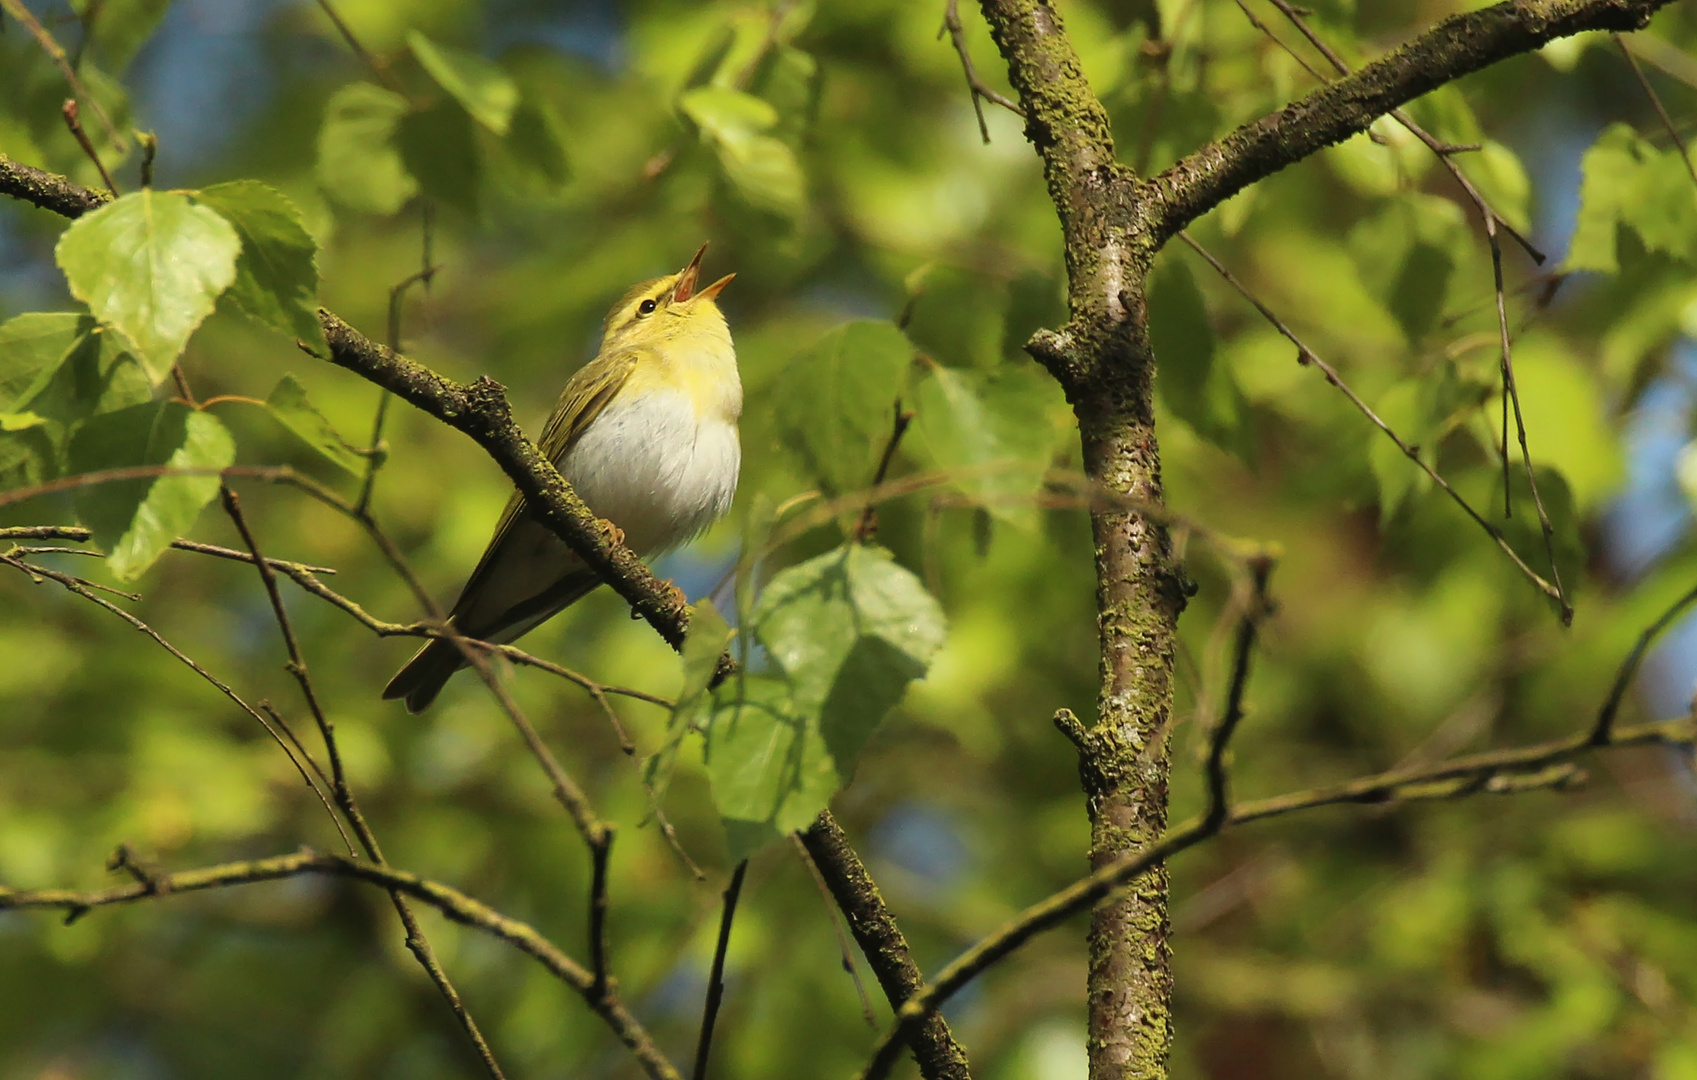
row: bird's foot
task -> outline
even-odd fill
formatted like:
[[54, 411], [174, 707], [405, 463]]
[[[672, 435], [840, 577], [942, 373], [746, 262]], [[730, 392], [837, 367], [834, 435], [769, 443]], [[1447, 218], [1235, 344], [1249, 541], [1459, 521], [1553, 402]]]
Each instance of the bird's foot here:
[[622, 546], [625, 542], [625, 533], [619, 526], [607, 519], [598, 519], [600, 525], [603, 529], [611, 543]]

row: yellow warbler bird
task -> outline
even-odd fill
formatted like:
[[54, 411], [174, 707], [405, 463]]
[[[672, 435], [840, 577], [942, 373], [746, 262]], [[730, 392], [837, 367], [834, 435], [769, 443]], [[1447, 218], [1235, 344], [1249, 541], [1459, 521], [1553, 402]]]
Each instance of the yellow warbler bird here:
[[[724, 515], [731, 505], [740, 472], [739, 420], [743, 396], [732, 340], [716, 299], [734, 273], [698, 290], [697, 279], [704, 246], [681, 272], [635, 285], [610, 311], [598, 355], [570, 379], [540, 439], [540, 447], [595, 514], [623, 529], [626, 544], [642, 555], [656, 553], [688, 540]], [[594, 589], [602, 580], [550, 530], [526, 513], [524, 497], [515, 492], [451, 613], [452, 628], [464, 636], [500, 644], [513, 641]], [[424, 710], [466, 660], [451, 640], [435, 639], [424, 646], [384, 689], [384, 699], [404, 698], [410, 712]]]

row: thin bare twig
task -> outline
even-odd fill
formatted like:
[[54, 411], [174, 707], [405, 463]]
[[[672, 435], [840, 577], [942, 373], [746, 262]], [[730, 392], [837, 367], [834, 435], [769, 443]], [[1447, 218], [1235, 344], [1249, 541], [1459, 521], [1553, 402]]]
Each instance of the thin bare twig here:
[[64, 102], [61, 110], [66, 126], [86, 156], [94, 165], [113, 198], [117, 198], [119, 193], [110, 173], [81, 125], [77, 100], [73, 98], [67, 98]]
[[[1555, 551], [1554, 530], [1539, 490], [1529, 450], [1526, 430], [1512, 362], [1512, 353], [1505, 306], [1501, 248], [1497, 235], [1497, 226], [1494, 218], [1486, 218], [1485, 224], [1491, 247], [1501, 351], [1501, 369], [1504, 391], [1512, 406], [1525, 473], [1542, 532], [1563, 625], [1571, 625], [1573, 609], [1561, 579]], [[1505, 511], [1507, 507], [1507, 479], [1505, 475]], [[1505, 441], [1504, 454], [1506, 463], [1507, 449]]]
[[[227, 684], [173, 645], [138, 617], [97, 595], [94, 583], [5, 555], [0, 555], [0, 564], [11, 565], [36, 581], [49, 580], [117, 616], [145, 635], [210, 684], [255, 720], [280, 747], [308, 787], [322, 798], [305, 768], [295, 756], [286, 740], [265, 716], [248, 703]], [[334, 822], [335, 814], [326, 802], [325, 808]]]
[[692, 1073], [692, 1080], [706, 1080], [714, 1030], [724, 991], [723, 975], [733, 920], [749, 862], [745, 859], [736, 866], [723, 897], [723, 906], [717, 941], [710, 971], [703, 1015]]
[[[897, 448], [914, 417], [913, 412], [904, 410], [899, 396], [893, 405], [893, 427], [880, 456], [869, 491], [875, 490], [884, 483]], [[876, 536], [878, 525], [875, 502], [869, 498], [866, 503], [853, 534], [856, 543], [867, 543]]]
[[1219, 261], [1185, 232], [1181, 230], [1179, 237], [1267, 319], [1277, 331], [1298, 349], [1298, 363], [1315, 365], [1330, 383], [1341, 391], [1356, 409], [1379, 429], [1477, 524], [1484, 530], [1511, 561], [1540, 591], [1562, 605], [1567, 618], [1571, 619], [1571, 609], [1567, 607], [1562, 591], [1534, 571], [1508, 543], [1501, 531], [1478, 512], [1430, 465], [1420, 457], [1418, 448], [1407, 443], [1362, 399], [1343, 380], [1336, 370], [1317, 355], [1268, 307]]
[[1671, 116], [1644, 72], [1635, 55], [1628, 47], [1622, 35], [1616, 32], [1610, 35], [1621, 52], [1678, 152], [1682, 163], [1695, 185], [1697, 185], [1697, 165], [1692, 161], [1686, 144]]
[[350, 49], [387, 88], [397, 93], [402, 93], [402, 87], [386, 64], [382, 63], [376, 56], [366, 49], [335, 9], [329, 0], [318, 0], [318, 5], [331, 22]]
[[[223, 506], [249, 551], [262, 581], [288, 655], [287, 671], [295, 678], [318, 727], [330, 762], [331, 786], [339, 807], [354, 829], [370, 860], [382, 865], [385, 861], [373, 830], [366, 821], [347, 781], [333, 726], [320, 703], [278, 587], [274, 571], [262, 555], [235, 493], [226, 483], [219, 488]], [[456, 1016], [492, 1080], [504, 1080], [504, 1075], [487, 1041], [434, 952], [403, 894], [392, 888], [390, 897], [406, 933], [405, 942]]]
[[[408, 276], [391, 288], [388, 303], [388, 347], [395, 352], [400, 352], [401, 326], [401, 308], [406, 292], [414, 285], [423, 285], [426, 290], [441, 267], [430, 261], [432, 231], [428, 213], [425, 219], [425, 262], [422, 269]], [[386, 458], [383, 440], [387, 414], [392, 395], [387, 389], [380, 388], [380, 394], [374, 417], [365, 474], [355, 508], [362, 514], [368, 512], [377, 473]]]
[[809, 852], [800, 834], [791, 834], [790, 838], [800, 858], [809, 871], [819, 892], [839, 948], [841, 966], [853, 983], [860, 1001], [864, 1019], [869, 1027], [876, 1031], [877, 1023], [871, 1001], [854, 961], [849, 941], [826, 880]]
[[605, 922], [608, 908], [607, 873], [611, 846], [615, 835], [613, 826], [609, 823], [604, 830], [604, 842], [598, 845], [591, 845], [592, 863], [592, 881], [590, 895], [589, 942], [594, 980], [591, 993], [598, 997], [605, 996], [610, 980]]
[[76, 97], [88, 102], [103, 126], [113, 147], [121, 153], [127, 149], [126, 143], [99, 101], [87, 92], [67, 54], [50, 32], [38, 21], [21, 0], [0, 0], [0, 8], [24, 27], [58, 68]]
[[991, 141], [982, 105], [982, 100], [988, 100], [1024, 118], [1024, 111], [1018, 104], [987, 85], [979, 76], [970, 56], [963, 25], [958, 10], [958, 0], [947, 0], [943, 22], [938, 34], [939, 39], [947, 32], [960, 59], [983, 143], [987, 146]]
[[1611, 743], [1616, 715], [1647, 651], [1654, 642], [1693, 602], [1697, 602], [1697, 586], [1679, 597], [1654, 621], [1641, 632], [1633, 647], [1618, 669], [1614, 680], [1595, 721], [1588, 741], [1593, 746], [1605, 746]]
[[[315, 874], [346, 877], [397, 891], [434, 908], [453, 921], [486, 932], [538, 960], [552, 974], [588, 1000], [594, 976], [531, 925], [505, 915], [452, 887], [386, 865], [303, 849], [295, 854], [225, 864], [169, 874], [151, 874], [151, 884], [138, 881], [98, 890], [80, 892], [66, 889], [10, 890], [0, 887], [0, 911], [37, 908], [64, 909], [72, 920], [94, 908], [206, 890]], [[616, 998], [610, 997], [599, 1003], [590, 1002], [653, 1080], [683, 1080], [643, 1026]]]

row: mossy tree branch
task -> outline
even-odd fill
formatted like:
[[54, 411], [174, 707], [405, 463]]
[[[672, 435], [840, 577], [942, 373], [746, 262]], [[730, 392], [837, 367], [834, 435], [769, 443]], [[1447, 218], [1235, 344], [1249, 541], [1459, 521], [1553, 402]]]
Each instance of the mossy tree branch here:
[[1511, 0], [1487, 8], [1450, 17], [1380, 59], [1192, 153], [1143, 184], [1139, 199], [1150, 204], [1158, 242], [1164, 242], [1198, 217], [1258, 180], [1366, 129], [1375, 119], [1441, 86], [1507, 58], [1540, 48], [1551, 41], [1586, 31], [1635, 31], [1647, 25], [1652, 15], [1672, 0]]
[[[1062, 225], [1070, 318], [1064, 329], [1037, 333], [1026, 348], [1061, 384], [1077, 416], [1086, 472], [1094, 485], [1157, 511], [1137, 514], [1107, 504], [1091, 511], [1098, 586], [1099, 685], [1095, 725], [1067, 728], [1077, 747], [1092, 826], [1091, 861], [1098, 873], [1156, 853], [1165, 828], [1169, 760], [1164, 738], [1172, 700], [1176, 623], [1187, 596], [1159, 515], [1163, 492], [1152, 405], [1156, 361], [1148, 335], [1144, 288], [1156, 251], [1189, 222], [1260, 178], [1362, 130], [1381, 115], [1451, 80], [1563, 36], [1591, 29], [1638, 29], [1665, 0], [1516, 0], [1446, 20], [1383, 59], [1193, 153], [1158, 176], [1145, 180], [1117, 161], [1106, 111], [1089, 85], [1052, 0], [979, 0], [1026, 117], [1026, 135], [1042, 159], [1049, 195]], [[1123, 892], [1095, 909], [1090, 936], [1089, 1049], [1091, 1080], [1164, 1078], [1171, 1031], [1166, 875], [1157, 858]]]

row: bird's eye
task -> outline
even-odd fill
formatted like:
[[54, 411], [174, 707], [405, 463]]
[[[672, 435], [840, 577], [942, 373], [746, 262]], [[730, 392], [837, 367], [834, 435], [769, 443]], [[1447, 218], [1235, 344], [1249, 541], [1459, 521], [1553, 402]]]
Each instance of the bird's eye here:
[[657, 302], [653, 299], [646, 299], [642, 301], [637, 310], [638, 316], [645, 316], [651, 314], [657, 307]]

